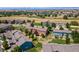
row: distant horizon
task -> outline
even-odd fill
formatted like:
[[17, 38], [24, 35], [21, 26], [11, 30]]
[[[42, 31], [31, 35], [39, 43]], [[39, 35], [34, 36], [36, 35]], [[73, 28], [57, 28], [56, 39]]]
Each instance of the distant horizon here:
[[79, 10], [79, 7], [0, 7], [0, 10], [71, 10], [75, 9]]

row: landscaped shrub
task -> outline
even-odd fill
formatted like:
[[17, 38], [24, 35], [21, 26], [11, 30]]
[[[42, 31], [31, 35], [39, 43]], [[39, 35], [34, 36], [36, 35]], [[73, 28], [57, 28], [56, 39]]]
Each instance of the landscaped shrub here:
[[69, 24], [76, 26], [78, 26], [79, 24], [79, 23], [75, 21], [71, 21], [71, 23]]
[[64, 14], [63, 19], [68, 19], [67, 15], [65, 15]]

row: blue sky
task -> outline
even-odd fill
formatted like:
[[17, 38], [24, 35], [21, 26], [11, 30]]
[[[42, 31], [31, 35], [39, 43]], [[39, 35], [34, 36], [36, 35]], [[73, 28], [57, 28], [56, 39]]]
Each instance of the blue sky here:
[[77, 0], [0, 0], [0, 7], [79, 7], [79, 1]]

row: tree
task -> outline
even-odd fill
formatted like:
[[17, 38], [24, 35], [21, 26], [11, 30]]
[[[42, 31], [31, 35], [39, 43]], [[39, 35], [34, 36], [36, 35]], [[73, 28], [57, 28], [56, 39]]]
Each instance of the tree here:
[[53, 15], [56, 17], [59, 15], [55, 14]]
[[5, 31], [2, 29], [0, 29], [0, 33], [4, 33]]
[[8, 44], [8, 42], [6, 40], [3, 42], [3, 46], [6, 51], [9, 47]]
[[18, 46], [16, 46], [13, 51], [14, 52], [22, 52], [22, 49]]
[[15, 20], [14, 20], [10, 22], [12, 23], [10, 24], [15, 24]]
[[29, 33], [29, 37], [30, 37], [32, 33], [32, 29], [31, 31], [29, 31], [28, 35]]
[[5, 23], [8, 24], [8, 22], [9, 21], [5, 20]]
[[66, 28], [70, 29], [70, 24], [68, 23], [66, 23]]
[[75, 21], [71, 21], [71, 23], [69, 24], [76, 26], [78, 26], [79, 24], [79, 23]]
[[45, 35], [43, 34], [41, 34], [42, 38], [45, 38]]
[[23, 23], [24, 24], [27, 22], [24, 20]]
[[64, 14], [63, 19], [68, 19], [67, 15], [65, 15]]
[[41, 25], [43, 29], [44, 27], [43, 22], [41, 22]]
[[79, 16], [76, 14], [73, 16], [76, 18]]
[[35, 47], [36, 47], [39, 48], [37, 47], [42, 48], [42, 43], [38, 42]]
[[60, 30], [64, 30], [64, 29], [61, 25], [59, 29]]
[[39, 34], [37, 30], [35, 30], [34, 34], [36, 34], [36, 36], [39, 36]]
[[5, 35], [3, 35], [2, 40], [5, 41], [6, 41], [6, 39]]
[[30, 36], [30, 38], [34, 39], [32, 38], [34, 38], [34, 34], [32, 33]]
[[49, 21], [46, 22], [46, 27], [50, 26], [49, 25]]
[[29, 33], [28, 29], [25, 29], [25, 31], [26, 37]]
[[75, 30], [74, 32], [73, 30], [71, 34], [74, 42], [75, 43], [79, 43], [79, 32]]
[[27, 22], [31, 22], [31, 20], [27, 20]]
[[49, 25], [46, 31], [46, 36], [47, 36], [51, 33], [52, 29], [51, 25], [50, 27]]
[[51, 33], [50, 32], [47, 28], [46, 32], [46, 36], [47, 36]]
[[31, 27], [34, 27], [34, 23], [31, 23]]
[[52, 23], [52, 27], [54, 27], [55, 29], [56, 25], [55, 23], [54, 23]]
[[52, 31], [52, 27], [50, 26], [48, 26], [48, 30], [51, 31]]
[[31, 40], [33, 41], [37, 41], [37, 37], [35, 37]]
[[70, 41], [69, 34], [66, 34], [66, 44], [70, 44]]
[[0, 23], [1, 25], [1, 21], [0, 19]]

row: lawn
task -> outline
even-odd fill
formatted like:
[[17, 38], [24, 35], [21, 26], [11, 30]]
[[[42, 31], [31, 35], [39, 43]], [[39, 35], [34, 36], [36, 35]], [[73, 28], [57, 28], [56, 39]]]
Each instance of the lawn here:
[[34, 23], [34, 25], [39, 26], [41, 26], [41, 23]]
[[70, 26], [71, 29], [79, 29], [79, 26]]
[[48, 43], [55, 43], [62, 44], [66, 44], [66, 41], [61, 39], [54, 39]]
[[35, 47], [28, 50], [26, 51], [31, 52], [40, 52], [42, 47], [42, 44], [38, 42], [39, 43], [35, 44]]

